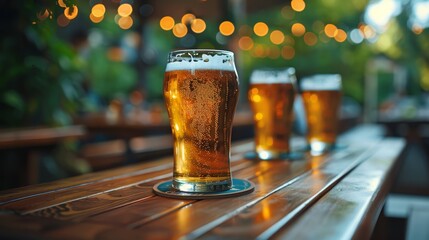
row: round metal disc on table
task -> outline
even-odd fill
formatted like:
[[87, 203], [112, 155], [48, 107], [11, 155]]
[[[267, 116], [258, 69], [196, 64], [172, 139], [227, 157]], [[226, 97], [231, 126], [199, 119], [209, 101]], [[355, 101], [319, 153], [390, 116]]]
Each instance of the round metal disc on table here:
[[302, 152], [294, 152], [279, 154], [281, 155], [275, 158], [266, 159], [262, 159], [257, 156], [256, 152], [248, 152], [244, 154], [244, 156], [245, 158], [251, 160], [271, 161], [274, 160], [288, 160], [293, 161], [303, 159], [303, 158], [305, 154]]
[[234, 178], [232, 181], [232, 188], [229, 190], [219, 192], [205, 193], [200, 193], [202, 192], [197, 193], [185, 192], [179, 191], [173, 188], [172, 187], [172, 181], [166, 181], [156, 184], [153, 188], [154, 192], [158, 195], [165, 197], [175, 198], [182, 199], [205, 199], [222, 198], [239, 196], [244, 195], [250, 193], [254, 190], [254, 184], [247, 180]]

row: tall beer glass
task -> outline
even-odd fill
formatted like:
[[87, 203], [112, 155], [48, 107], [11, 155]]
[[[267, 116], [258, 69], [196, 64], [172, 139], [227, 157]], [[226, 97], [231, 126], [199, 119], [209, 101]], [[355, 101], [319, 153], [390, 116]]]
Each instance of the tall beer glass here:
[[234, 56], [232, 52], [219, 50], [180, 50], [169, 53], [164, 80], [164, 96], [169, 116], [174, 142], [174, 168], [172, 185], [175, 189], [186, 192], [213, 192], [231, 189], [232, 180], [230, 170], [230, 153], [232, 122], [238, 99], [238, 77], [234, 62]]
[[338, 130], [339, 118], [339, 111], [341, 103], [341, 76], [337, 74], [321, 74], [301, 79], [302, 97], [306, 114], [307, 126], [307, 139], [312, 154], [319, 155], [329, 150], [334, 146], [336, 139]]
[[248, 93], [249, 101], [253, 112], [255, 131], [255, 150], [258, 158], [265, 160], [282, 158], [290, 152], [289, 140], [291, 132], [293, 106], [295, 95], [293, 84], [295, 80], [295, 70], [292, 68], [284, 70], [264, 69], [257, 69], [252, 72], [250, 79], [250, 85]]

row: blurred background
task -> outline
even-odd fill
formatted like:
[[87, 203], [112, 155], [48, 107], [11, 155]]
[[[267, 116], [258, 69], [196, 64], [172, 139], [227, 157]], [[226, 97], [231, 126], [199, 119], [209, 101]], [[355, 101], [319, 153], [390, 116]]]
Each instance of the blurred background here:
[[[386, 135], [407, 138], [407, 150], [393, 192], [404, 194], [429, 195], [429, 0], [423, 0], [291, 0], [179, 0], [89, 0], [25, 0], [21, 1], [1, 1], [0, 6], [0, 136], [0, 190], [69, 177], [164, 156], [172, 153], [170, 131], [162, 94], [163, 78], [168, 52], [175, 49], [196, 48], [226, 49], [234, 52], [240, 80], [240, 97], [233, 134], [234, 141], [251, 137], [253, 128], [247, 97], [249, 77], [253, 69], [265, 67], [283, 68], [294, 67], [298, 78], [321, 73], [340, 73], [343, 81], [342, 131], [360, 123], [379, 123], [386, 127]], [[304, 130], [297, 115], [293, 134], [302, 135]]]
[[[0, 45], [0, 116], [1, 190], [63, 178], [123, 165], [172, 153], [170, 138], [162, 138], [170, 132], [162, 94], [163, 76], [168, 52], [175, 49], [194, 48], [214, 48], [234, 51], [241, 89], [233, 141], [252, 136], [253, 127], [247, 99], [249, 77], [253, 69], [264, 67], [294, 67], [298, 78], [320, 73], [340, 73], [343, 81], [342, 131], [361, 122], [384, 124], [387, 135], [404, 137], [408, 140], [407, 157], [398, 180], [396, 192], [429, 195], [428, 156], [429, 116], [429, 0], [315, 0], [311, 1], [297, 0], [288, 1], [272, 0], [139, 0], [89, 0], [40, 0], [36, 1], [3, 1], [0, 5], [1, 40]], [[304, 132], [297, 122], [293, 133], [299, 135]]]

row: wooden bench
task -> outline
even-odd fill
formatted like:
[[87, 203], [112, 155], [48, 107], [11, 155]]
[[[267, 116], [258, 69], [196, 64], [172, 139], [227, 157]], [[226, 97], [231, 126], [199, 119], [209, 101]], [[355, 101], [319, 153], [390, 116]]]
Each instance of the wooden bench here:
[[[211, 239], [265, 239], [269, 238], [282, 239], [369, 239], [394, 177], [405, 144], [404, 140], [397, 138], [384, 138], [378, 128], [373, 126], [364, 126], [342, 135], [339, 141], [344, 147], [322, 156], [305, 155], [302, 159], [293, 161], [257, 161], [244, 158], [244, 154], [253, 149], [253, 141], [235, 143], [232, 150], [231, 167], [233, 177], [251, 180], [255, 185], [255, 192], [238, 197], [206, 200], [182, 200], [165, 198], [153, 194], [152, 187], [158, 182], [171, 179], [173, 163], [171, 157], [102, 172], [95, 173], [49, 183], [8, 190], [0, 193], [0, 237], [5, 238], [82, 239]], [[302, 148], [305, 141], [301, 138], [292, 138], [293, 149]]]
[[127, 163], [127, 157], [131, 157], [131, 158], [139, 161], [152, 159], [173, 154], [173, 142], [171, 134], [167, 134], [167, 135], [141, 137], [133, 137], [128, 141], [121, 139], [112, 140], [88, 144], [84, 145], [80, 151], [80, 156], [88, 162], [94, 171], [110, 168], [123, 165]]

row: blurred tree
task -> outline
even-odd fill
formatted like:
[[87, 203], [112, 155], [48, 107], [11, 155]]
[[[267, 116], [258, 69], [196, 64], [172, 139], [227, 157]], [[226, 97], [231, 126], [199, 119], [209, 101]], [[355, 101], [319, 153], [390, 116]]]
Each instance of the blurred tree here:
[[[2, 37], [0, 44], [0, 70], [1, 74], [0, 81], [0, 126], [7, 127], [42, 124], [57, 125], [70, 123], [70, 115], [76, 111], [79, 105], [79, 99], [82, 94], [81, 87], [82, 75], [78, 70], [82, 65], [71, 46], [57, 37], [55, 23], [51, 18], [53, 9], [58, 8], [55, 1], [2, 1], [0, 8], [0, 33]], [[75, 1], [65, 1], [70, 7]], [[41, 19], [48, 20], [40, 24]]]

